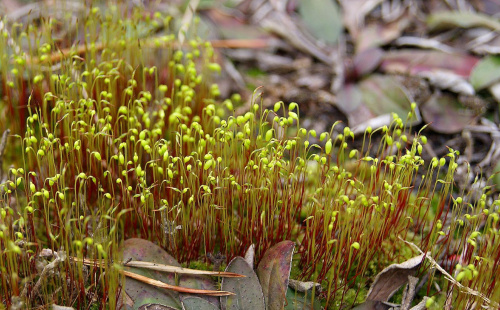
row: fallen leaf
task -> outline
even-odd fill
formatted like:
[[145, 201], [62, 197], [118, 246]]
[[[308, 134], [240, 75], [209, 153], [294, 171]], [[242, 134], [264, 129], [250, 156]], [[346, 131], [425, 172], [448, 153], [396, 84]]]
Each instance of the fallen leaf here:
[[291, 261], [295, 244], [293, 241], [282, 241], [269, 249], [262, 258], [257, 269], [257, 274], [262, 287], [265, 299], [266, 309], [271, 310], [280, 310], [284, 307], [285, 298], [291, 267]]
[[433, 86], [440, 89], [447, 90], [460, 94], [471, 95], [475, 94], [474, 88], [466, 79], [451, 72], [437, 70], [424, 72], [419, 73], [419, 76], [426, 78], [429, 82]]
[[306, 292], [313, 289], [313, 288], [317, 291], [315, 292], [319, 292], [323, 289], [322, 288], [320, 283], [312, 282], [313, 281], [304, 282], [292, 279], [289, 279], [289, 287], [299, 292]]
[[299, 5], [299, 12], [306, 27], [316, 38], [332, 45], [336, 43], [342, 32], [343, 28], [341, 20], [341, 16], [338, 5], [334, 1], [328, 0], [302, 0]]
[[470, 81], [475, 90], [479, 91], [492, 85], [500, 80], [500, 56], [496, 55], [490, 55], [482, 59], [473, 69], [470, 75]]
[[437, 96], [433, 96], [426, 102], [419, 107], [423, 118], [426, 123], [430, 123], [429, 127], [438, 132], [448, 134], [456, 133], [462, 131], [466, 126], [470, 125], [477, 116], [472, 110], [465, 109], [465, 108], [458, 100], [455, 96], [445, 94]]
[[402, 14], [399, 18], [393, 21], [388, 23], [384, 23], [380, 21], [374, 22], [361, 29], [358, 37], [355, 43], [357, 52], [363, 51], [369, 48], [374, 47], [379, 47], [387, 44], [401, 36], [404, 30], [408, 27], [410, 23], [410, 19], [408, 18], [408, 14]]
[[387, 302], [389, 299], [400, 287], [408, 282], [408, 276], [414, 275], [424, 259], [424, 254], [412, 258], [400, 264], [393, 264], [387, 267], [376, 276], [374, 281], [369, 290], [366, 298], [367, 300], [376, 301]]
[[[356, 85], [353, 84], [347, 85], [339, 92], [337, 106], [348, 118], [350, 127], [363, 127], [363, 124], [375, 118], [384, 116], [384, 120], [391, 122], [391, 113], [396, 113], [401, 117], [405, 117], [411, 108], [411, 102], [397, 78], [393, 76], [374, 74], [369, 76]], [[385, 126], [390, 124], [381, 124]]]
[[255, 245], [253, 244], [251, 244], [247, 250], [245, 254], [244, 258], [247, 263], [252, 269], [254, 268], [255, 252]]
[[359, 53], [356, 54], [353, 59], [353, 72], [346, 72], [346, 81], [357, 80], [357, 79], [374, 71], [380, 64], [383, 58], [384, 52], [381, 48], [368, 48]]
[[352, 308], [352, 310], [386, 310], [393, 309], [395, 305], [388, 303], [382, 302], [380, 301], [368, 300]]
[[363, 27], [365, 18], [367, 14], [380, 4], [384, 0], [340, 0], [339, 3], [341, 4], [343, 11], [343, 22], [345, 26], [355, 41], [358, 37], [360, 31]]
[[390, 51], [384, 54], [384, 55], [380, 68], [383, 72], [392, 73], [415, 75], [422, 72], [438, 70], [452, 72], [457, 75], [466, 78], [468, 78], [475, 65], [479, 62], [479, 58], [465, 54], [453, 54], [432, 50], [404, 49], [394, 51]]
[[499, 31], [500, 29], [500, 22], [496, 18], [480, 13], [473, 12], [467, 11], [442, 11], [444, 12], [439, 12], [429, 15], [427, 19], [427, 26], [431, 31], [449, 29], [453, 29], [457, 27], [466, 28], [479, 27], [483, 27], [488, 28], [492, 30]]

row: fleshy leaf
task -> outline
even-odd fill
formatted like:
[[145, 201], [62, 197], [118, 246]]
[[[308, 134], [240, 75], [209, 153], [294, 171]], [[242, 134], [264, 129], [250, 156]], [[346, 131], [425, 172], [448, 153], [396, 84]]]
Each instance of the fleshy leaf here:
[[[127, 278], [125, 282], [125, 291], [134, 302], [133, 309], [139, 309], [140, 306], [147, 304], [158, 304], [178, 309], [182, 309], [178, 293], [176, 292], [155, 287], [133, 279]], [[180, 267], [180, 265], [176, 260], [160, 247], [149, 241], [142, 239], [133, 238], [125, 241], [123, 246], [124, 250], [123, 252], [124, 262], [130, 259], [138, 261], [145, 261], [171, 265]], [[175, 285], [175, 278], [174, 274], [165, 273], [148, 269], [125, 267], [126, 270], [173, 285]]]
[[470, 125], [477, 116], [472, 110], [465, 109], [465, 108], [458, 100], [455, 96], [448, 95], [432, 96], [427, 102], [420, 107], [420, 111], [425, 122], [430, 124], [429, 126], [434, 130], [441, 133], [450, 134], [462, 131], [466, 126]]
[[184, 307], [184, 310], [217, 310], [220, 308], [219, 307], [208, 301], [202, 298], [196, 297], [185, 297], [182, 302]]
[[170, 307], [165, 305], [157, 304], [145, 304], [140, 307], [139, 306], [139, 310], [174, 310], [177, 308]]
[[262, 287], [266, 304], [266, 309], [271, 310], [281, 310], [284, 305], [291, 267], [291, 262], [295, 243], [291, 241], [282, 241], [271, 248], [265, 253], [260, 262], [257, 269], [257, 274]]
[[336, 43], [343, 30], [340, 11], [338, 6], [334, 1], [328, 0], [308, 0], [306, 1], [300, 1], [299, 12], [306, 27], [315, 37], [327, 43], [334, 44]]
[[237, 294], [234, 296], [221, 297], [222, 309], [229, 309], [238, 310], [242, 309], [265, 310], [264, 297], [261, 286], [256, 274], [246, 261], [241, 257], [235, 257], [229, 264], [226, 269], [227, 272], [233, 272], [247, 276], [244, 278], [233, 278], [231, 279], [227, 278], [222, 280], [222, 289]]
[[500, 80], [500, 56], [496, 55], [492, 55], [486, 57], [479, 62], [473, 69], [470, 76], [470, 81], [473, 86], [475, 90], [481, 90], [490, 86], [496, 82]]
[[[179, 277], [179, 286], [192, 288], [196, 289], [207, 290], [218, 290], [215, 282], [211, 277], [203, 275], [196, 275], [198, 276], [190, 275], [183, 275]], [[200, 296], [201, 299], [203, 299], [219, 308], [220, 305], [219, 298], [214, 296]], [[191, 296], [193, 296], [189, 294], [181, 294], [180, 297], [182, 301]]]

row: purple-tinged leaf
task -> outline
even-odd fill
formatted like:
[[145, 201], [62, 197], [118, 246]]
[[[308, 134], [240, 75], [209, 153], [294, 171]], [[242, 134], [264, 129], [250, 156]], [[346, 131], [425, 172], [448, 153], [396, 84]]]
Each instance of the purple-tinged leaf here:
[[271, 310], [281, 310], [284, 305], [291, 267], [291, 262], [295, 243], [291, 241], [282, 241], [271, 248], [265, 253], [260, 262], [257, 269], [257, 274], [262, 287], [266, 304], [266, 309]]
[[[397, 113], [400, 117], [404, 117], [411, 108], [411, 102], [397, 78], [394, 76], [381, 75], [373, 74], [355, 85], [351, 84], [346, 85], [339, 93], [337, 105], [348, 118], [350, 127], [360, 126], [364, 123], [376, 117], [393, 113]], [[386, 119], [390, 122], [390, 117]], [[385, 126], [390, 124], [381, 124]]]
[[369, 48], [355, 55], [353, 60], [353, 64], [352, 73], [346, 70], [346, 80], [355, 80], [374, 71], [380, 64], [383, 58], [384, 52], [381, 48]]
[[192, 297], [187, 297], [183, 299], [182, 304], [183, 302], [183, 309], [186, 310], [218, 310], [219, 308], [218, 306], [202, 298], [196, 297], [194, 297], [190, 296]]
[[[133, 279], [127, 278], [125, 282], [125, 291], [134, 302], [133, 309], [139, 309], [142, 305], [149, 304], [158, 304], [176, 309], [182, 309], [178, 293], [176, 292], [155, 287]], [[125, 241], [123, 247], [123, 251], [124, 263], [128, 260], [144, 261], [164, 264], [181, 267], [176, 260], [160, 247], [149, 241], [143, 239], [133, 238]], [[171, 285], [175, 285], [175, 275], [170, 273], [166, 273], [148, 269], [125, 267], [125, 270], [129, 271], [154, 279], [164, 282]]]
[[229, 291], [234, 293], [237, 295], [221, 297], [222, 310], [241, 310], [245, 309], [254, 310], [262, 310], [266, 309], [265, 307], [263, 291], [257, 275], [245, 260], [240, 257], [235, 257], [229, 264], [226, 269], [227, 272], [233, 272], [247, 276], [244, 278], [226, 278], [222, 280], [222, 290]]
[[420, 106], [421, 113], [423, 118], [426, 123], [430, 123], [430, 127], [434, 130], [441, 133], [450, 134], [462, 131], [466, 126], [470, 125], [477, 116], [474, 111], [466, 109], [458, 100], [456, 96], [446, 95], [432, 96], [426, 103]]
[[479, 60], [479, 58], [470, 55], [462, 54], [451, 54], [440, 51], [409, 49], [404, 49], [396, 51], [392, 51], [385, 53], [380, 68], [383, 72], [391, 73], [417, 75], [422, 72], [438, 70], [452, 72], [461, 77], [468, 78], [472, 70]]

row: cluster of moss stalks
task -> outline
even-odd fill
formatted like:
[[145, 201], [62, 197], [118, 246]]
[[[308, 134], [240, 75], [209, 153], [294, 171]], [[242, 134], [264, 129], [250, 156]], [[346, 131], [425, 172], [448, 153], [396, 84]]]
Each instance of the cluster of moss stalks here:
[[[458, 166], [456, 150], [425, 164], [420, 156], [426, 136], [412, 134], [405, 124], [414, 117], [410, 111], [405, 121], [395, 114], [391, 126], [364, 132], [360, 149], [353, 148], [354, 134], [348, 127], [336, 123], [330, 132], [319, 133], [299, 127], [298, 104], [278, 102], [271, 111], [262, 108], [257, 97], [251, 99], [246, 114], [235, 116], [233, 107], [242, 104], [238, 94], [220, 103], [218, 86], [210, 82], [220, 71], [211, 45], [199, 39], [177, 40], [170, 18], [113, 6], [104, 10], [88, 7], [70, 42], [54, 38], [54, 32], [70, 20], [47, 17], [25, 26], [3, 19], [0, 36], [1, 101], [2, 131], [11, 128], [3, 143], [3, 169], [0, 197], [0, 298], [7, 309], [21, 302], [26, 307], [54, 304], [83, 308], [95, 304], [114, 309], [122, 284], [120, 244], [127, 238], [139, 237], [155, 241], [183, 263], [205, 260], [208, 253], [224, 253], [228, 260], [255, 244], [257, 257], [277, 242], [288, 239], [298, 243], [292, 274], [300, 279], [320, 282], [324, 289], [321, 297], [333, 310], [363, 299], [371, 276], [385, 267], [385, 263], [400, 262], [416, 254], [398, 238], [412, 242], [435, 258], [449, 258], [447, 268], [462, 285], [482, 294], [470, 294], [431, 271], [426, 293], [433, 295], [437, 305], [444, 303], [448, 290], [456, 307], [500, 301], [499, 267], [500, 263], [499, 200], [489, 200], [485, 192], [476, 199], [467, 193], [454, 193], [453, 176]], [[39, 282], [40, 272], [48, 262], [38, 256], [45, 247], [72, 257], [105, 260], [107, 269], [84, 267], [70, 259], [62, 260], [56, 272]], [[383, 137], [372, 147], [373, 136]], [[434, 281], [440, 284], [441, 291], [435, 291]], [[319, 144], [309, 143], [313, 136]]]

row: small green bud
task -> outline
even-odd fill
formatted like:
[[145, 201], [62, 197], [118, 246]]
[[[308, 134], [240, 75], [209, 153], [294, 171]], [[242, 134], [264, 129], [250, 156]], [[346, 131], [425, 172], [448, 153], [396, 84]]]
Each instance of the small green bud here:
[[441, 158], [439, 161], [439, 166], [444, 166], [446, 162], [445, 158]]
[[273, 135], [273, 133], [274, 129], [270, 129], [266, 132], [265, 139], [266, 141], [270, 141]]
[[330, 139], [326, 142], [325, 147], [325, 152], [327, 155], [331, 155], [330, 154], [332, 150], [332, 140]]
[[280, 101], [281, 102], [276, 102], [274, 105], [274, 110], [275, 112], [279, 111], [279, 110], [281, 107], [282, 102]]

